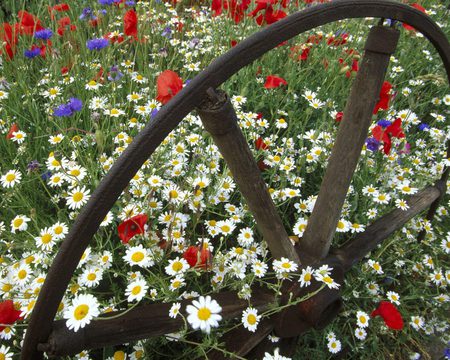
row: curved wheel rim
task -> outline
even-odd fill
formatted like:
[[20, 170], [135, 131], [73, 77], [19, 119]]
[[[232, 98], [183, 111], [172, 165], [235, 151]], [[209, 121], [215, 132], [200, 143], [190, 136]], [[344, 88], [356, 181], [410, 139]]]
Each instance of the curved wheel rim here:
[[37, 348], [38, 343], [45, 342], [51, 331], [53, 320], [78, 262], [97, 230], [101, 222], [118, 198], [131, 179], [164, 139], [202, 100], [208, 88], [216, 88], [241, 69], [281, 43], [301, 33], [325, 24], [349, 18], [361, 18], [366, 17], [389, 18], [404, 22], [414, 27], [428, 38], [437, 50], [443, 62], [450, 82], [450, 45], [445, 35], [430, 18], [414, 8], [388, 0], [340, 0], [332, 3], [324, 4], [298, 12], [254, 34], [214, 61], [202, 72], [197, 76], [165, 106], [160, 111], [152, 122], [148, 123], [120, 157], [93, 193], [91, 198], [79, 214], [53, 262], [40, 293], [30, 319], [21, 354], [21, 359], [35, 359], [40, 357]]

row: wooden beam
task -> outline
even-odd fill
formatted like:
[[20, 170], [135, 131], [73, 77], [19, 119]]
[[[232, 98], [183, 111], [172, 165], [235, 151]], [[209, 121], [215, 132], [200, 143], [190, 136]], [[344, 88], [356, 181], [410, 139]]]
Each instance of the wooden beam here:
[[300, 249], [314, 258], [324, 258], [327, 254], [337, 225], [350, 183], [358, 162], [362, 148], [367, 137], [369, 127], [371, 123], [373, 110], [377, 101], [389, 61], [391, 55], [395, 50], [398, 40], [399, 34], [398, 30], [379, 26], [371, 28], [365, 47], [365, 51], [360, 68], [354, 81], [351, 93], [344, 111], [344, 115], [337, 136], [312, 214], [308, 221], [307, 227], [300, 243]]
[[215, 143], [218, 147], [230, 170], [256, 221], [257, 225], [269, 247], [273, 257], [278, 259], [284, 256], [300, 264], [299, 258], [290, 240], [260, 172], [244, 136], [239, 128], [236, 114], [229, 98], [224, 92], [208, 89], [208, 95], [209, 99], [200, 106], [198, 113], [206, 129], [211, 135]]
[[[103, 315], [100, 319], [94, 320], [82, 329], [76, 332], [68, 329], [65, 324], [65, 320], [54, 321], [53, 329], [47, 342], [38, 345], [38, 350], [46, 352], [50, 357], [74, 355], [81, 351], [86, 350], [122, 344], [133, 341], [145, 339], [155, 336], [159, 336], [181, 330], [184, 324], [183, 319], [179, 316], [175, 319], [169, 318], [169, 311], [173, 303], [153, 303], [139, 306], [127, 312], [115, 312]], [[229, 291], [211, 295], [219, 304], [222, 308], [221, 314], [224, 321], [240, 316], [249, 305], [249, 301], [240, 299], [235, 292]], [[253, 290], [251, 306], [262, 312], [275, 303], [273, 294], [258, 288]], [[191, 304], [192, 300], [182, 300], [181, 305], [181, 313], [187, 317], [185, 310], [187, 305]]]
[[350, 241], [338, 249], [333, 251], [333, 255], [337, 256], [341, 260], [344, 271], [348, 271], [355, 263], [363, 259], [367, 254], [373, 250], [384, 240], [396, 231], [402, 228], [404, 224], [431, 205], [442, 193], [442, 188], [440, 180], [436, 186], [430, 186], [420, 191], [416, 194], [408, 198], [407, 203], [410, 208], [406, 210], [396, 209], [383, 216], [367, 227], [365, 231], [357, 235]]

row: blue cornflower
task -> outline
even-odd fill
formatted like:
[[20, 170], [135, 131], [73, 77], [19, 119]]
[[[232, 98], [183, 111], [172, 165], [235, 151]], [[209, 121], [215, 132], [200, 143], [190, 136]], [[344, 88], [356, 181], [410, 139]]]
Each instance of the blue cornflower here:
[[36, 31], [34, 35], [35, 38], [37, 39], [46, 40], [50, 39], [53, 35], [53, 34], [52, 30], [48, 29], [41, 29], [43, 30]]
[[40, 166], [41, 166], [37, 160], [33, 160], [27, 165], [27, 169], [29, 172], [33, 172], [38, 170]]
[[170, 27], [165, 27], [162, 33], [161, 34], [161, 35], [170, 39], [171, 38], [171, 34], [172, 32]]
[[151, 112], [151, 119], [153, 119], [158, 114], [159, 110], [155, 108], [155, 110], [154, 108]]
[[131, 0], [129, 0], [125, 2], [125, 5], [130, 6], [130, 7], [135, 5], [135, 1]]
[[69, 102], [67, 105], [71, 108], [73, 112], [80, 111], [81, 111], [82, 107], [82, 102], [80, 99], [76, 98], [71, 98], [70, 97]]
[[[446, 359], [450, 359], [450, 348], [445, 348], [444, 353], [445, 360]], [[450, 343], [449, 344], [450, 346]]]
[[380, 145], [380, 142], [374, 138], [371, 137], [366, 140], [366, 145], [367, 149], [374, 152], [377, 151]]
[[109, 42], [107, 39], [101, 38], [95, 38], [97, 39], [88, 40], [86, 44], [87, 48], [92, 51], [95, 50], [100, 50], [108, 46]]
[[108, 80], [113, 81], [117, 81], [121, 79], [124, 75], [119, 69], [117, 65], [115, 65], [110, 68], [110, 72], [108, 75]]
[[111, 5], [113, 4], [113, 0], [98, 0], [98, 3], [101, 5]]
[[384, 128], [385, 128], [392, 124], [392, 122], [388, 120], [384, 119], [382, 119], [378, 121], [377, 124], [378, 125]]
[[41, 176], [42, 180], [46, 181], [51, 178], [52, 174], [53, 173], [49, 170], [47, 170], [47, 171], [41, 174]]
[[62, 104], [60, 105], [54, 109], [53, 114], [54, 116], [59, 117], [69, 117], [73, 114], [73, 110], [70, 106], [69, 104]]
[[89, 7], [87, 7], [82, 10], [82, 13], [79, 17], [80, 20], [83, 20], [87, 18], [92, 18], [93, 14], [92, 16], [92, 9]]
[[29, 50], [25, 50], [24, 52], [24, 56], [31, 59], [32, 58], [39, 56], [41, 51], [40, 48], [36, 47]]
[[430, 126], [428, 124], [424, 123], [420, 123], [418, 126], [419, 130], [423, 131], [431, 129], [430, 128]]

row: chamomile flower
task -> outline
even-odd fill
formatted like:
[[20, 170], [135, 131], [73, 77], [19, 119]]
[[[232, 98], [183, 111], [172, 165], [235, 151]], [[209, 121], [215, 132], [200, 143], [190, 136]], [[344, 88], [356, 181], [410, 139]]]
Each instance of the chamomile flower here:
[[43, 249], [44, 251], [48, 251], [52, 248], [55, 243], [56, 238], [52, 228], [45, 228], [43, 229], [42, 229], [39, 236], [35, 237], [35, 239], [37, 247]]
[[309, 286], [311, 283], [311, 282], [314, 272], [313, 268], [311, 266], [308, 266], [304, 269], [303, 269], [298, 281], [300, 282], [300, 286], [303, 287]]
[[126, 289], [125, 294], [127, 296], [127, 300], [128, 302], [137, 301], [141, 301], [144, 297], [145, 296], [148, 289], [148, 285], [144, 279], [137, 279], [129, 284]]
[[10, 170], [4, 174], [0, 179], [4, 188], [11, 188], [20, 183], [21, 177], [22, 179], [22, 174], [17, 170]]
[[89, 288], [97, 286], [101, 280], [103, 276], [103, 271], [98, 267], [89, 267], [84, 270], [79, 279], [79, 281], [80, 285], [85, 286]]
[[54, 173], [49, 179], [47, 183], [49, 186], [54, 187], [59, 187], [63, 185], [65, 181], [66, 177], [63, 173], [57, 172], [58, 173]]
[[105, 109], [104, 111], [104, 114], [109, 116], [112, 117], [118, 117], [126, 114], [125, 113], [123, 110], [122, 110], [118, 108], [113, 108], [109, 109]]
[[367, 336], [367, 331], [366, 333], [365, 329], [361, 328], [357, 327], [359, 328], [356, 328], [354, 333], [356, 338], [361, 341], [365, 340]]
[[32, 271], [29, 265], [25, 263], [21, 263], [14, 272], [13, 280], [20, 286], [24, 286], [30, 279], [32, 275]]
[[222, 316], [218, 314], [222, 311], [222, 309], [215, 299], [214, 301], [209, 295], [205, 297], [201, 296], [197, 300], [193, 300], [192, 305], [188, 305], [186, 309], [188, 314], [187, 320], [193, 329], [199, 329], [203, 332], [210, 333], [212, 327], [218, 327], [219, 323], [218, 322], [222, 320]]
[[409, 209], [409, 205], [407, 204], [406, 200], [402, 199], [396, 199], [395, 202], [396, 207], [400, 209], [405, 211]]
[[400, 297], [398, 293], [392, 291], [388, 291], [386, 294], [386, 298], [387, 297], [389, 301], [397, 305], [400, 305], [399, 298], [400, 300]]
[[[1, 345], [0, 350], [0, 359], [5, 360], [12, 360], [13, 358], [13, 354], [10, 349], [10, 348], [4, 345]], [[1, 90], [0, 92], [1, 94]]]
[[417, 316], [411, 316], [411, 320], [409, 324], [417, 331], [424, 328], [425, 321], [424, 321], [423, 317]]
[[61, 143], [64, 138], [64, 135], [60, 134], [56, 134], [58, 135], [53, 135], [49, 137], [49, 140], [48, 140], [50, 144], [55, 145]]
[[329, 340], [327, 345], [330, 352], [334, 354], [338, 353], [341, 349], [341, 343], [339, 340], [335, 339], [330, 339], [332, 340]]
[[178, 315], [180, 311], [181, 307], [181, 303], [174, 303], [171, 307], [169, 311], [169, 317], [174, 318], [176, 318]]
[[247, 309], [243, 311], [242, 317], [241, 321], [242, 321], [243, 326], [251, 332], [255, 332], [261, 318], [261, 315], [258, 315], [258, 313], [257, 309], [250, 307], [247, 308]]
[[172, 260], [169, 261], [169, 265], [165, 267], [165, 271], [168, 275], [173, 276], [184, 273], [185, 271], [189, 269], [189, 265], [187, 261], [183, 258], [177, 257], [176, 259]]
[[14, 233], [17, 231], [23, 231], [27, 230], [28, 226], [28, 224], [27, 224], [31, 219], [24, 215], [17, 215], [11, 222], [11, 232]]
[[296, 263], [286, 258], [283, 257], [279, 260], [274, 260], [273, 262], [273, 266], [274, 270], [278, 273], [285, 273], [294, 272], [297, 270], [298, 266]]
[[72, 303], [64, 312], [63, 316], [66, 320], [66, 325], [68, 329], [77, 332], [80, 328], [84, 328], [88, 324], [90, 323], [92, 319], [100, 314], [99, 308], [99, 304], [97, 298], [90, 294], [83, 294], [77, 296], [73, 299]]
[[65, 223], [61, 222], [56, 222], [52, 227], [52, 231], [54, 235], [55, 240], [63, 239], [68, 232], [68, 227]]
[[185, 282], [184, 278], [182, 275], [178, 275], [173, 279], [171, 280], [170, 285], [169, 287], [171, 291], [175, 291], [182, 287], [184, 287], [186, 283]]
[[216, 226], [219, 232], [224, 235], [226, 236], [231, 234], [234, 230], [236, 226], [232, 221], [228, 220], [221, 220], [216, 223]]
[[370, 259], [369, 261], [368, 259], [368, 265], [378, 274], [383, 274], [383, 271], [381, 265], [376, 261]]
[[344, 219], [340, 219], [337, 224], [336, 231], [339, 232], [348, 232], [350, 229], [351, 223], [348, 221]]
[[362, 311], [358, 311], [356, 315], [357, 319], [357, 326], [361, 328], [365, 328], [369, 326], [369, 319], [370, 319], [368, 314]]
[[126, 250], [126, 255], [124, 256], [124, 260], [131, 266], [136, 265], [145, 268], [152, 266], [154, 263], [152, 259], [150, 257], [147, 249], [144, 249], [142, 245], [137, 245], [139, 246], [131, 247]]
[[84, 187], [76, 187], [71, 190], [66, 198], [67, 204], [70, 210], [71, 209], [78, 209], [80, 208], [89, 200], [90, 196], [90, 191], [83, 186]]
[[24, 142], [26, 137], [27, 137], [26, 133], [20, 130], [15, 132], [14, 133], [13, 131], [11, 140], [16, 143], [21, 144]]

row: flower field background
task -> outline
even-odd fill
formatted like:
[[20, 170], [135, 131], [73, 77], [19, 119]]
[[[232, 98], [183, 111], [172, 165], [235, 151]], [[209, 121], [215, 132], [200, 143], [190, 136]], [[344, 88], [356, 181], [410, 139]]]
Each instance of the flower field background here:
[[[177, 333], [144, 341], [80, 353], [74, 359], [182, 359], [206, 356], [211, 349], [225, 351], [219, 337], [240, 323], [252, 334], [262, 319], [279, 310], [276, 306], [261, 314], [249, 305], [238, 320], [222, 321], [220, 305], [210, 295], [225, 289], [237, 290], [242, 299], [252, 299], [251, 285], [258, 284], [278, 291], [284, 278], [296, 279], [307, 289], [313, 279], [343, 292], [344, 307], [338, 317], [322, 331], [310, 331], [300, 337], [295, 359], [353, 358], [358, 359], [413, 359], [450, 358], [449, 304], [450, 200], [447, 192], [432, 223], [422, 215], [412, 220], [347, 273], [344, 284], [330, 278], [330, 267], [308, 268], [296, 273], [297, 265], [286, 259], [272, 259], [251, 215], [227, 167], [194, 111], [170, 134], [138, 172], [104, 220], [88, 250], [83, 255], [57, 314], [72, 331], [79, 331], [102, 313], [130, 308], [144, 302], [175, 302], [166, 318], [184, 317], [186, 325]], [[0, 359], [17, 359], [28, 320], [53, 258], [80, 210], [86, 204], [96, 186], [141, 129], [156, 116], [160, 108], [215, 59], [248, 36], [290, 14], [315, 4], [311, 1], [215, 0], [208, 2], [188, 2], [92, 0], [59, 2], [44, 1], [3, 0], [0, 5]], [[319, 189], [352, 82], [358, 70], [367, 32], [379, 20], [370, 18], [335, 22], [289, 40], [237, 73], [221, 87], [229, 93], [243, 131], [292, 241], [300, 241]], [[392, 59], [373, 116], [372, 124], [333, 239], [333, 247], [341, 245], [393, 208], [408, 209], [408, 196], [438, 180], [449, 162], [445, 143], [450, 140], [450, 90], [440, 58], [426, 39], [406, 24], [389, 23], [401, 30], [400, 44]], [[431, 16], [449, 37], [450, 11], [442, 1], [430, 1], [409, 4]], [[266, 354], [265, 359], [283, 359], [277, 351]], [[192, 304], [183, 309], [177, 301], [192, 298]], [[424, 229], [426, 237], [420, 244], [416, 236]]]

